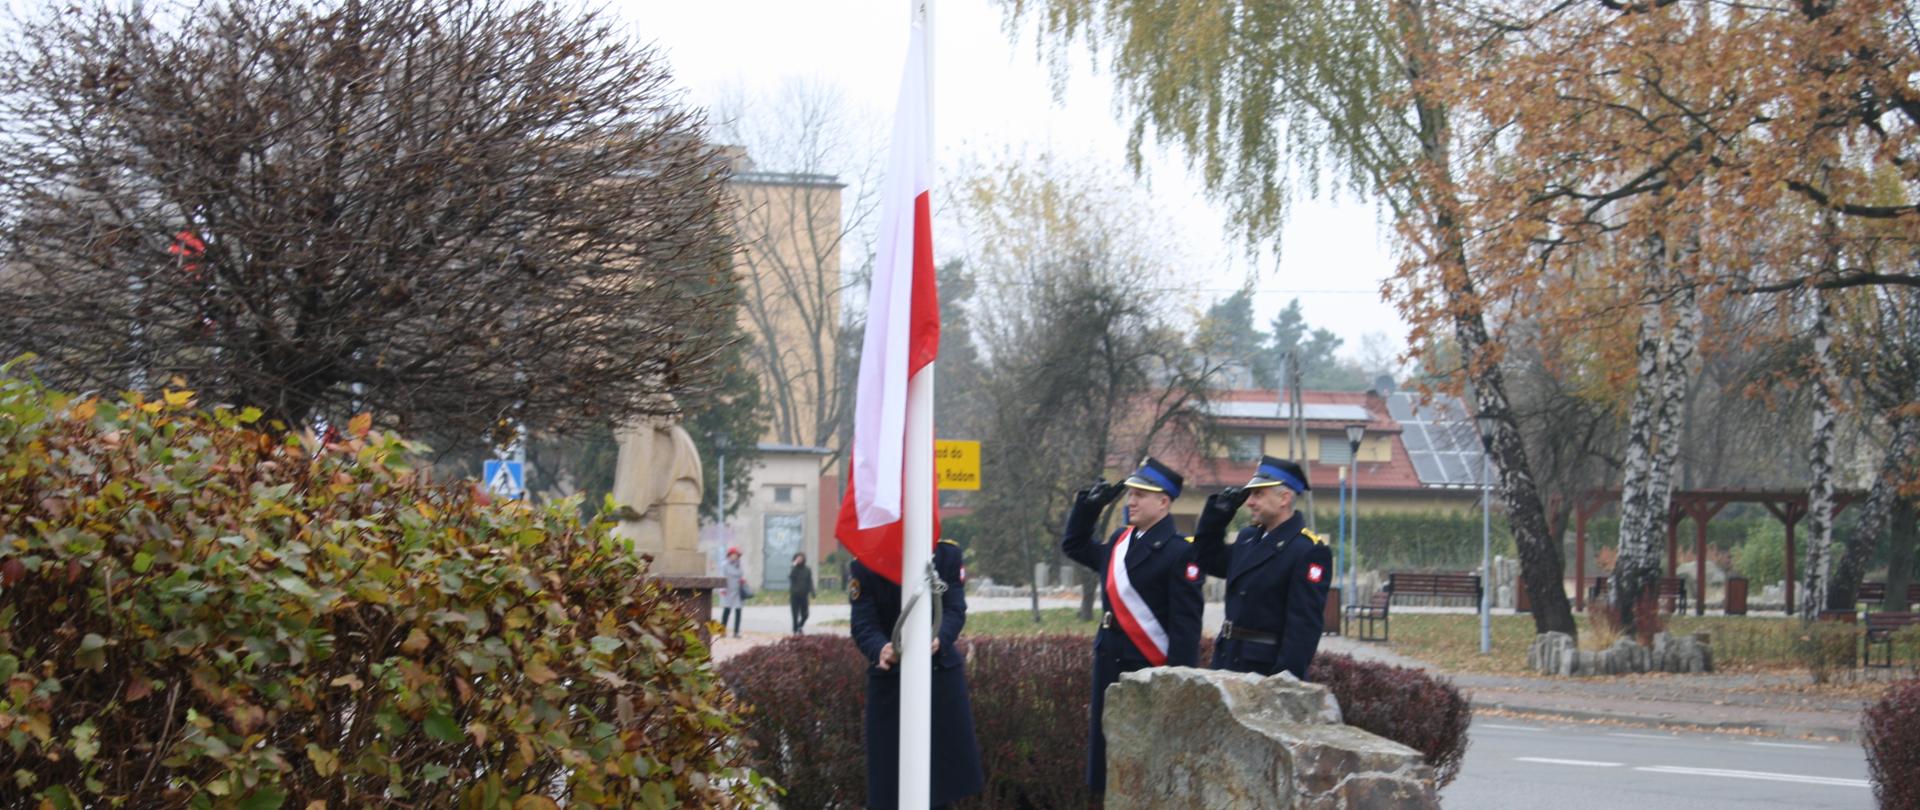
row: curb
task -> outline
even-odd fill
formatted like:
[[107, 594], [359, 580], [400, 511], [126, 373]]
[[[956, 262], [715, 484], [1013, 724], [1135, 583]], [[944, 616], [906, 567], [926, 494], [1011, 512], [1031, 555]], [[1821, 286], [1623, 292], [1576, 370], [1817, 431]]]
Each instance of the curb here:
[[1515, 714], [1566, 719], [1578, 721], [1609, 721], [1641, 726], [1720, 733], [1753, 733], [1787, 737], [1839, 739], [1844, 742], [1859, 742], [1859, 729], [1855, 727], [1840, 727], [1771, 722], [1706, 721], [1690, 720], [1666, 715], [1649, 715], [1618, 712], [1583, 711], [1558, 707], [1541, 707], [1502, 701], [1473, 701], [1475, 707]]

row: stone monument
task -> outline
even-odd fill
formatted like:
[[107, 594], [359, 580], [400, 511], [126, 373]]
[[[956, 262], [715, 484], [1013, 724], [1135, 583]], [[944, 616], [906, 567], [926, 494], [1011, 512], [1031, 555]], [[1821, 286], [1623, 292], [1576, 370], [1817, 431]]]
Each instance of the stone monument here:
[[617, 430], [618, 454], [612, 496], [619, 508], [615, 535], [628, 541], [636, 553], [652, 557], [651, 574], [680, 593], [688, 611], [703, 621], [712, 620], [711, 592], [721, 584], [720, 578], [708, 576], [706, 556], [698, 549], [698, 512], [703, 496], [702, 462], [690, 435], [679, 424], [656, 419], [640, 422]]
[[1108, 788], [1105, 805], [1110, 810], [1137, 808], [1257, 808], [1313, 810], [1438, 809], [1434, 771], [1414, 749], [1342, 723], [1339, 705], [1325, 686], [1303, 683], [1285, 673], [1271, 677], [1182, 667], [1159, 667], [1126, 674], [1107, 690], [1104, 717], [1108, 746]]

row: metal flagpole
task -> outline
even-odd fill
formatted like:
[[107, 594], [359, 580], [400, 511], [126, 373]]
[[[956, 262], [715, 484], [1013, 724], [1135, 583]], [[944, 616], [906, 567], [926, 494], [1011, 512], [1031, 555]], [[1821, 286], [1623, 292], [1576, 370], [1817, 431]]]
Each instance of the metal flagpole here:
[[[903, 595], [918, 592], [922, 598], [912, 600], [909, 614], [903, 617], [900, 657], [900, 718], [898, 764], [898, 807], [902, 810], [924, 810], [930, 803], [932, 657], [929, 653], [933, 638], [931, 623], [932, 600], [937, 597], [928, 585], [932, 569], [933, 445], [934, 363], [927, 364], [908, 382], [905, 468], [903, 479], [903, 543], [901, 581]], [[913, 0], [915, 23], [921, 29], [923, 66], [926, 151], [929, 194], [933, 185], [933, 69], [934, 65], [933, 0]]]

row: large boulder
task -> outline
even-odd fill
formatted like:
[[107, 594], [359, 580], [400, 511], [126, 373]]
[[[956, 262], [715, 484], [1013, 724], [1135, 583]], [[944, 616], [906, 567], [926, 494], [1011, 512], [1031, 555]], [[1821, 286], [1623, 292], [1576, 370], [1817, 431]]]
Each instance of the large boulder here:
[[1708, 634], [1677, 636], [1663, 632], [1656, 634], [1652, 648], [1640, 646], [1630, 639], [1622, 638], [1606, 649], [1598, 651], [1579, 651], [1573, 637], [1563, 633], [1549, 632], [1537, 636], [1528, 653], [1529, 669], [1544, 675], [1575, 676], [1617, 675], [1653, 672], [1684, 673], [1702, 673], [1714, 671]]
[[1106, 691], [1104, 720], [1108, 746], [1106, 807], [1116, 810], [1165, 807], [1330, 810], [1337, 808], [1439, 808], [1433, 772], [1416, 750], [1341, 723], [1339, 704], [1325, 687], [1300, 682], [1288, 673], [1269, 677], [1192, 668], [1151, 668], [1126, 674]]

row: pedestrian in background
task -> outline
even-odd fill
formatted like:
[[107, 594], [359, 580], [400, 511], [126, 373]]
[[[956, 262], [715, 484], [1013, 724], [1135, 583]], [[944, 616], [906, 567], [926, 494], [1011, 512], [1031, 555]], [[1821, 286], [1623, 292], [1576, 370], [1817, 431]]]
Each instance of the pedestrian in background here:
[[800, 635], [809, 615], [809, 600], [814, 591], [813, 577], [804, 553], [796, 553], [793, 558], [793, 565], [790, 575], [790, 606], [792, 617], [794, 635]]
[[[1330, 585], [1332, 557], [1324, 539], [1305, 527], [1305, 515], [1295, 509], [1297, 497], [1310, 490], [1304, 469], [1293, 462], [1265, 455], [1245, 487], [1224, 489], [1208, 498], [1195, 528], [1194, 547], [1198, 564], [1206, 574], [1226, 579], [1225, 622], [1216, 641], [1211, 668], [1268, 675], [1286, 671], [1305, 682], [1324, 628], [1324, 609]], [[1242, 504], [1250, 511], [1252, 525], [1242, 530], [1231, 545], [1223, 543], [1225, 530]]]
[[750, 595], [746, 585], [744, 567], [741, 561], [741, 551], [737, 546], [728, 548], [726, 562], [722, 565], [721, 574], [723, 580], [722, 589], [722, 631], [724, 636], [726, 627], [731, 619], [734, 637], [739, 639], [741, 619], [744, 613], [744, 602]]

